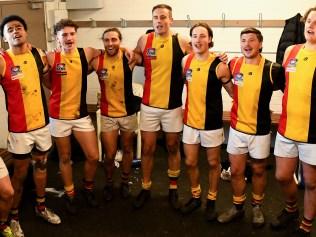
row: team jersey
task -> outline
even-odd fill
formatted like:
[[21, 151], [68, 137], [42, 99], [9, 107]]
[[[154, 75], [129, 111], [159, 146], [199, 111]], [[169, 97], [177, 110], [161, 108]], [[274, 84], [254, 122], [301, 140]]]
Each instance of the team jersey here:
[[282, 103], [282, 112], [279, 124], [278, 132], [285, 137], [299, 142], [316, 143], [316, 70], [315, 72], [316, 64], [316, 51], [311, 51], [304, 48], [303, 45], [295, 45], [292, 49], [284, 63], [283, 66], [285, 70], [286, 80], [286, 85]]
[[190, 54], [187, 59], [184, 71], [187, 94], [185, 105], [184, 118], [184, 124], [197, 129], [206, 130], [213, 130], [222, 128], [222, 121], [223, 107], [221, 90], [222, 88], [222, 84], [216, 74], [217, 67], [221, 61], [214, 54], [210, 54], [207, 60], [203, 61], [200, 61], [194, 58], [194, 54]]
[[271, 128], [271, 119], [269, 106], [273, 90], [284, 89], [284, 72], [281, 65], [274, 63], [262, 57], [258, 65], [244, 63], [246, 58], [242, 57], [231, 59], [229, 64], [230, 70], [233, 77], [233, 91], [234, 89], [233, 103], [231, 111], [231, 127], [241, 132], [253, 135], [265, 135], [269, 133]]
[[44, 91], [41, 82], [41, 76], [45, 73], [44, 70], [45, 66], [42, 58], [46, 55], [41, 49], [33, 48], [25, 54], [14, 55], [12, 51], [8, 50], [2, 53], [1, 56], [4, 61], [4, 69], [0, 83], [2, 86], [5, 94], [7, 111], [8, 111], [8, 129], [10, 132], [21, 133], [27, 132], [41, 128], [48, 124], [48, 119], [47, 106]]
[[120, 49], [117, 57], [108, 57], [105, 53], [100, 55], [99, 57], [97, 73], [101, 89], [101, 99], [100, 104], [101, 110], [101, 114], [105, 116], [112, 117], [120, 117], [132, 115], [136, 112], [136, 103], [135, 98], [133, 94], [132, 83], [132, 71], [129, 66], [127, 58], [124, 55]]
[[145, 79], [142, 103], [148, 106], [164, 109], [173, 109], [182, 106], [182, 98], [181, 98], [183, 86], [181, 61], [184, 55], [180, 47], [177, 35], [171, 35], [167, 37], [163, 37], [155, 36], [154, 32], [148, 34], [146, 45], [143, 52], [143, 58], [145, 70]]
[[53, 66], [51, 70], [51, 88], [52, 92], [49, 103], [49, 114], [51, 118], [70, 120], [84, 117], [88, 115], [86, 102], [87, 84], [88, 65], [83, 48], [78, 48], [73, 53], [67, 54], [60, 52], [55, 52]]

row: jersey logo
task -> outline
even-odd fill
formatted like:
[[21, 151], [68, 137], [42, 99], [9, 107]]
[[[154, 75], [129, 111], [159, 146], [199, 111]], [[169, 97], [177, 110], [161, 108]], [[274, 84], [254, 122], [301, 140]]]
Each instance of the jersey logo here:
[[105, 80], [109, 78], [109, 74], [107, 69], [105, 68], [101, 69], [98, 73], [98, 76], [100, 80]]
[[185, 76], [187, 81], [190, 82], [192, 81], [192, 69], [188, 69], [186, 72]]
[[244, 81], [243, 77], [243, 73], [237, 73], [234, 77], [234, 84], [236, 84], [238, 86], [243, 86], [243, 79]]
[[20, 66], [13, 66], [13, 68], [12, 66], [10, 70], [11, 76], [11, 80], [15, 80], [20, 79], [23, 77], [23, 74], [21, 69]]
[[296, 68], [297, 62], [298, 60], [295, 58], [291, 58], [293, 59], [290, 59], [288, 64], [286, 68], [286, 72], [296, 72]]
[[66, 64], [64, 63], [57, 63], [56, 66], [56, 74], [59, 75], [67, 75], [66, 66]]
[[154, 48], [147, 48], [146, 52], [146, 56], [150, 58], [151, 59], [156, 59], [157, 57], [156, 53], [156, 49]]

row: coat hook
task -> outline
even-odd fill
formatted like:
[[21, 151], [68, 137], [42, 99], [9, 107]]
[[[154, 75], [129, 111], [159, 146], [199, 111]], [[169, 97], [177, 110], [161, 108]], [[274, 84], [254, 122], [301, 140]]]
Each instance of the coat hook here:
[[90, 27], [93, 28], [97, 27], [97, 23], [93, 18], [89, 18], [91, 22], [90, 23]]
[[262, 15], [262, 13], [259, 13], [259, 19], [257, 23], [257, 27], [258, 27], [262, 28], [263, 24]]
[[190, 28], [192, 27], [191, 18], [190, 20], [190, 15], [185, 16], [187, 17], [187, 21], [186, 19], [187, 23], [187, 27]]
[[222, 27], [225, 27], [226, 25], [226, 18], [225, 13], [222, 13], [222, 18], [221, 23]]
[[127, 26], [127, 22], [124, 18], [120, 18], [121, 20], [121, 28], [126, 28]]

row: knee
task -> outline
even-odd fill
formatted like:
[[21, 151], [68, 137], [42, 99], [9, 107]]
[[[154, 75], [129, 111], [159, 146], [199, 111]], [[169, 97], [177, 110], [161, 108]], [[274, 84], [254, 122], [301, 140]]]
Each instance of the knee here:
[[43, 158], [43, 159], [36, 161], [34, 167], [36, 171], [45, 172], [47, 168], [47, 158]]
[[316, 180], [309, 180], [309, 179], [304, 177], [305, 186], [306, 190], [315, 191], [316, 191]]
[[133, 154], [133, 150], [132, 146], [124, 146], [123, 151], [124, 156], [129, 156]]
[[71, 165], [71, 158], [70, 153], [68, 154], [59, 155], [59, 161], [60, 165]]
[[244, 169], [242, 169], [239, 167], [237, 167], [231, 166], [231, 174], [232, 178], [237, 177], [244, 176]]
[[176, 154], [179, 150], [179, 143], [177, 142], [168, 142], [167, 145], [167, 149], [170, 154]]
[[115, 155], [106, 155], [104, 158], [105, 165], [106, 164], [113, 164], [115, 159]]
[[9, 202], [13, 199], [14, 191], [11, 185], [9, 185], [9, 186], [2, 189], [1, 192], [1, 198], [7, 202]]
[[91, 153], [87, 155], [87, 160], [90, 162], [96, 163], [99, 159], [99, 155], [97, 150], [96, 152]]
[[197, 160], [191, 159], [186, 159], [185, 162], [185, 166], [186, 164], [187, 168], [191, 169], [189, 168], [196, 168], [198, 163]]
[[13, 180], [21, 183], [24, 182], [25, 179], [27, 175], [28, 171], [28, 166], [26, 166], [21, 167], [15, 167], [14, 169], [13, 178], [12, 178]]
[[219, 160], [215, 159], [211, 159], [213, 160], [209, 160], [209, 166], [211, 170], [216, 170], [220, 168], [220, 164]]
[[155, 146], [153, 145], [144, 144], [142, 147], [142, 154], [145, 156], [151, 156], [153, 155], [155, 150]]
[[105, 154], [105, 158], [104, 156], [105, 161], [109, 160], [113, 160], [114, 161], [116, 153], [116, 151], [115, 150], [109, 151], [107, 150]]
[[256, 169], [252, 169], [252, 175], [256, 177], [263, 177], [264, 176], [266, 171], [265, 172], [265, 168], [254, 168]]
[[275, 177], [276, 179], [280, 184], [284, 184], [292, 182], [293, 178], [293, 174], [289, 175], [285, 174], [287, 173], [280, 172], [276, 172]]

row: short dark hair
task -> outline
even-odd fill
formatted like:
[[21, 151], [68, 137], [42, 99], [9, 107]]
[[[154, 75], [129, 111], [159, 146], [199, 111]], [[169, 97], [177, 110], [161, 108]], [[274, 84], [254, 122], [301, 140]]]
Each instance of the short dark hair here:
[[248, 27], [244, 29], [243, 29], [240, 34], [240, 38], [243, 34], [253, 33], [256, 34], [257, 38], [258, 38], [259, 42], [263, 42], [263, 36], [261, 32], [262, 31], [260, 31], [257, 29], [253, 27]]
[[170, 16], [171, 18], [172, 14], [172, 7], [166, 4], [157, 4], [159, 5], [155, 5], [152, 9], [152, 14], [154, 11], [155, 10], [159, 8], [163, 8], [169, 10]]
[[20, 22], [23, 26], [25, 31], [27, 31], [27, 25], [24, 19], [21, 17], [17, 15], [11, 15], [4, 17], [0, 25], [0, 33], [2, 38], [4, 34], [4, 28], [7, 23], [12, 21], [16, 21]]
[[305, 22], [306, 22], [308, 16], [312, 11], [316, 11], [316, 5], [315, 7], [309, 8], [305, 13], [302, 19], [304, 23]]
[[120, 40], [122, 40], [122, 35], [119, 29], [115, 27], [111, 28], [109, 28], [104, 31], [102, 35], [102, 39], [104, 39], [104, 35], [109, 32], [116, 32], [117, 33]]
[[[211, 28], [207, 23], [206, 23], [201, 22], [197, 23], [191, 27], [190, 31], [190, 35], [192, 38], [192, 35], [194, 28], [198, 27], [202, 27], [206, 29], [208, 33], [208, 36], [212, 38], [213, 40], [213, 32]], [[214, 46], [214, 42], [212, 40], [209, 44], [209, 48], [210, 48]]]
[[75, 30], [76, 32], [79, 27], [75, 22], [69, 19], [62, 19], [54, 25], [54, 34], [57, 35], [57, 32], [65, 28], [66, 27], [71, 27], [75, 28]]

